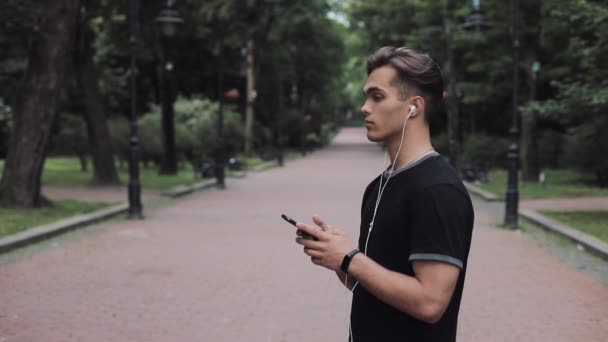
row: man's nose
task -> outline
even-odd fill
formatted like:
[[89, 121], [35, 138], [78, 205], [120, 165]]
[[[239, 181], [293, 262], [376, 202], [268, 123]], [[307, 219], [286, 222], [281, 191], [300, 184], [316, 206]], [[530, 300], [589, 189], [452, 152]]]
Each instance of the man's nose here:
[[365, 101], [360, 110], [361, 112], [364, 116], [367, 116], [372, 113], [371, 112], [368, 105], [368, 101]]

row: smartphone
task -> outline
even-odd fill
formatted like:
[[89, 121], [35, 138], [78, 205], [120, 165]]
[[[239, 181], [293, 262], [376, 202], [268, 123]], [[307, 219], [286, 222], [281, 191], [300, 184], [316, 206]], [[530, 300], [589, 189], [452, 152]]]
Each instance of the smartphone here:
[[[282, 214], [281, 217], [286, 221], [294, 226], [296, 226], [297, 223], [298, 222], [284, 214]], [[310, 237], [314, 239], [314, 240], [318, 240], [316, 238], [307, 233], [303, 231], [302, 230], [303, 237]]]

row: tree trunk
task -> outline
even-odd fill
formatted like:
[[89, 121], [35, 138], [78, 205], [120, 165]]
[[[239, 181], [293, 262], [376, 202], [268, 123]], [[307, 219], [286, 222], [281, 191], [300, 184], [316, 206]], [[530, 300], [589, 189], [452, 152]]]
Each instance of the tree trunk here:
[[87, 126], [89, 143], [91, 148], [94, 173], [93, 183], [101, 185], [112, 185], [119, 184], [119, 179], [115, 164], [108, 125], [104, 107], [99, 90], [97, 69], [94, 60], [94, 33], [90, 28], [87, 20], [83, 18], [79, 24], [79, 37], [75, 61], [78, 82], [84, 94], [84, 102], [86, 110], [85, 119]]
[[456, 80], [454, 66], [453, 62], [454, 60], [453, 56], [452, 23], [449, 15], [451, 7], [451, 0], [445, 0], [443, 6], [443, 17], [447, 59], [444, 67], [447, 81], [447, 122], [449, 154], [452, 165], [458, 171], [460, 167], [460, 154], [459, 133], [460, 129], [459, 110], [457, 101], [456, 86], [455, 88]]
[[250, 155], [253, 148], [253, 138], [254, 110], [255, 93], [254, 57], [254, 41], [252, 36], [250, 36], [247, 42], [247, 58], [246, 74], [247, 78], [246, 91], [246, 107], [245, 130], [245, 154]]
[[30, 48], [29, 62], [16, 104], [15, 126], [11, 139], [2, 179], [0, 183], [0, 205], [29, 208], [40, 206], [43, 202], [41, 191], [41, 178], [52, 126], [57, 115], [60, 93], [64, 84], [66, 67], [72, 51], [79, 10], [79, 0], [45, 0], [36, 23]]
[[[535, 100], [536, 96], [536, 74], [533, 70], [533, 65], [538, 59], [540, 32], [540, 10], [541, 4], [540, 0], [528, 0], [522, 2], [522, 9], [525, 27], [524, 32], [523, 44], [524, 48], [524, 62], [526, 66], [526, 87], [527, 91], [526, 102]], [[539, 166], [538, 145], [537, 119], [535, 114], [531, 112], [522, 112], [521, 149], [522, 175], [524, 181], [538, 181], [540, 170]]]
[[78, 156], [80, 163], [81, 167], [81, 171], [86, 173], [88, 170], [88, 164], [87, 155], [83, 153], [79, 153]]

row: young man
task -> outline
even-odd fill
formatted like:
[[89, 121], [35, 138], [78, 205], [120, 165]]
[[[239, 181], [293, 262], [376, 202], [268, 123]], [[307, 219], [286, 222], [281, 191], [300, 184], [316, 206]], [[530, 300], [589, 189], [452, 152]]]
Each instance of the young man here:
[[[304, 251], [314, 263], [334, 271], [345, 285], [353, 291], [350, 337], [354, 342], [377, 341], [455, 341], [458, 315], [465, 277], [474, 219], [473, 209], [468, 193], [452, 167], [432, 148], [429, 129], [429, 118], [441, 102], [443, 95], [443, 83], [438, 65], [428, 55], [409, 48], [383, 47], [367, 60], [368, 78], [363, 90], [367, 99], [360, 111], [364, 114], [368, 140], [386, 143], [391, 162], [389, 168], [370, 183], [363, 196], [360, 235], [358, 245], [343, 231], [335, 228], [316, 215], [313, 219], [316, 226], [298, 223], [298, 236], [295, 241], [304, 246]], [[302, 237], [306, 232], [313, 237]]]

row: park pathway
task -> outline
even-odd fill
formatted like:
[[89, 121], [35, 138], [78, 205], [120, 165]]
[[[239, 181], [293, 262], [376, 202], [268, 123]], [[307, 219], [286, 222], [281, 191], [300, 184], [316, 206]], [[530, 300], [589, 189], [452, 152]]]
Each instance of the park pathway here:
[[[311, 264], [294, 241], [294, 228], [280, 219], [281, 212], [307, 222], [314, 213], [355, 235], [358, 231], [360, 202], [365, 185], [381, 170], [383, 155], [379, 147], [366, 141], [364, 130], [352, 128], [342, 130], [330, 147], [290, 162], [284, 167], [250, 175], [243, 179], [228, 179], [228, 189], [202, 192], [178, 201], [168, 207], [146, 213], [146, 220], [113, 222], [100, 229], [93, 229], [78, 239], [58, 238], [56, 242], [32, 255], [0, 264], [0, 342], [51, 341], [196, 341], [217, 342], [240, 341], [346, 341], [348, 321], [348, 294], [332, 273]], [[459, 341], [605, 341], [608, 334], [608, 287], [564, 263], [540, 247], [525, 234], [494, 228], [494, 217], [476, 205], [476, 224], [460, 318]]]

